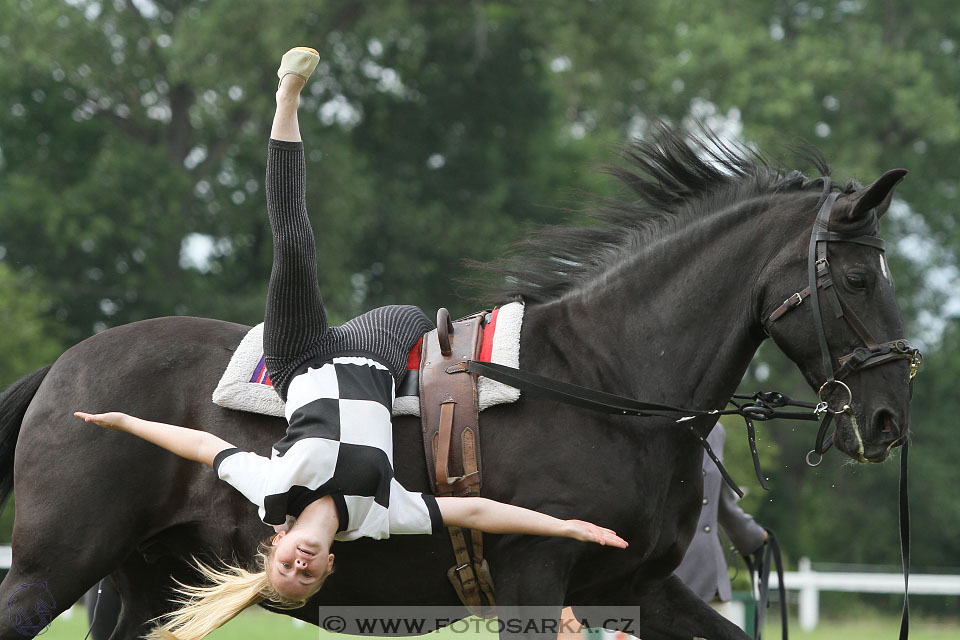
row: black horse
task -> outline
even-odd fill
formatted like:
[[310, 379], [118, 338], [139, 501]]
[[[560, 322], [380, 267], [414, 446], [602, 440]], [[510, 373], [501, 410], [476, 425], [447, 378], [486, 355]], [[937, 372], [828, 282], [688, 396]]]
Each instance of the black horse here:
[[[502, 300], [520, 297], [527, 302], [521, 340], [521, 369], [649, 401], [700, 409], [722, 408], [768, 332], [816, 390], [834, 373], [825, 369], [809, 301], [771, 324], [769, 314], [808, 283], [808, 241], [829, 182], [776, 168], [750, 152], [719, 147], [665, 130], [629, 151], [635, 168], [615, 170], [634, 199], [601, 203], [592, 226], [549, 229], [527, 243], [526, 250], [501, 265]], [[223, 409], [210, 402], [211, 391], [248, 327], [215, 320], [171, 316], [107, 330], [71, 348], [51, 366], [24, 377], [0, 396], [4, 489], [16, 484], [12, 566], [0, 589], [5, 602], [24, 584], [46, 584], [56, 615], [107, 574], [123, 596], [122, 612], [112, 638], [133, 638], [148, 629], [145, 621], [167, 610], [171, 579], [196, 580], [187, 563], [190, 554], [249, 563], [258, 541], [270, 533], [244, 498], [204, 468], [126, 434], [92, 427], [72, 417], [73, 410], [121, 410], [149, 419], [204, 428], [235, 444], [265, 454], [285, 430], [282, 420]], [[711, 429], [714, 417], [698, 417], [693, 431], [670, 420], [609, 416], [526, 395], [519, 402], [483, 412], [484, 495], [562, 517], [589, 519], [615, 529], [631, 543], [625, 552], [558, 538], [487, 535], [484, 543], [501, 607], [532, 606], [556, 616], [565, 603], [582, 613], [595, 606], [617, 605], [642, 638], [743, 638], [745, 634], [713, 612], [672, 575], [695, 531], [702, 492], [698, 437]], [[454, 562], [448, 539], [436, 534], [337, 544], [338, 569], [311, 605], [290, 614], [317, 624], [321, 604], [457, 605], [457, 598], [444, 573]], [[827, 399], [851, 406], [836, 416], [835, 447], [857, 460], [879, 462], [909, 435], [909, 362], [897, 358], [846, 377], [852, 398]], [[832, 241], [828, 253], [833, 288], [879, 342], [902, 338], [903, 328], [891, 280], [876, 246]], [[854, 182], [841, 188], [829, 219], [831, 232], [873, 236], [904, 171], [892, 171], [864, 189]], [[398, 418], [395, 424], [396, 477], [410, 490], [429, 490], [418, 421]], [[832, 362], [863, 344], [856, 331], [824, 308], [823, 327]], [[11, 620], [3, 623], [0, 639], [23, 638]], [[817, 171], [827, 174], [825, 162], [811, 153]], [[29, 614], [31, 603], [9, 604]]]

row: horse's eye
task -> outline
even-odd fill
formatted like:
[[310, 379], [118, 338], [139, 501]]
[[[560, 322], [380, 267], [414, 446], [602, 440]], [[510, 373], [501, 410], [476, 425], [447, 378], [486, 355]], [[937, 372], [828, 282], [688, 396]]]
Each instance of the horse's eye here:
[[847, 274], [846, 279], [850, 286], [856, 289], [862, 289], [866, 288], [866, 280], [863, 276], [856, 274]]

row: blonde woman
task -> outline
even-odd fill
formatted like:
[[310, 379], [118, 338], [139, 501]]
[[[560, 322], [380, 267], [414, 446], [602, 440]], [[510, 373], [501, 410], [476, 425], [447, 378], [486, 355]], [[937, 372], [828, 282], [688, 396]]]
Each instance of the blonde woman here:
[[306, 209], [303, 147], [297, 119], [300, 92], [320, 59], [313, 49], [295, 48], [282, 57], [276, 111], [268, 147], [267, 207], [274, 239], [274, 257], [265, 316], [264, 351], [271, 382], [286, 404], [287, 434], [274, 445], [270, 458], [244, 451], [210, 433], [141, 419], [121, 413], [75, 413], [85, 421], [134, 434], [185, 458], [206, 464], [258, 506], [261, 519], [276, 528], [276, 534], [262, 549], [257, 570], [199, 568], [211, 584], [203, 587], [181, 586], [177, 610], [163, 618], [152, 637], [197, 640], [225, 623], [245, 608], [262, 600], [289, 607], [302, 607], [334, 569], [333, 541], [433, 533], [445, 526], [459, 526], [488, 532], [557, 536], [625, 548], [627, 543], [610, 530], [579, 520], [565, 521], [534, 511], [481, 498], [447, 498], [406, 491], [393, 476], [390, 412], [409, 350], [432, 325], [420, 309], [408, 305], [378, 308], [335, 328], [328, 326], [318, 286], [314, 237]]

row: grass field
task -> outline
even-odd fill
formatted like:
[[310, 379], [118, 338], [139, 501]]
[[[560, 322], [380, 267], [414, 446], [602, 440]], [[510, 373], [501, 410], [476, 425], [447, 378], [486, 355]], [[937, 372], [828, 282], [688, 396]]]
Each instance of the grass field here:
[[[252, 609], [242, 614], [221, 629], [209, 636], [210, 640], [319, 640], [322, 634], [325, 640], [334, 640], [336, 635], [320, 631], [311, 625], [295, 625], [291, 619], [257, 609]], [[795, 621], [791, 622], [790, 637], [799, 640], [892, 640], [898, 637], [899, 619], [871, 617], [865, 620], [823, 620], [816, 630], [809, 632], [802, 631]], [[42, 636], [43, 640], [82, 640], [87, 632], [86, 611], [79, 606], [69, 619], [56, 619]], [[911, 640], [960, 640], [960, 622], [946, 623], [916, 619], [911, 622]], [[442, 630], [429, 635], [437, 640], [466, 640], [473, 635]], [[767, 625], [763, 638], [774, 639], [781, 637], [778, 624]], [[494, 634], [482, 634], [483, 640], [495, 640]]]

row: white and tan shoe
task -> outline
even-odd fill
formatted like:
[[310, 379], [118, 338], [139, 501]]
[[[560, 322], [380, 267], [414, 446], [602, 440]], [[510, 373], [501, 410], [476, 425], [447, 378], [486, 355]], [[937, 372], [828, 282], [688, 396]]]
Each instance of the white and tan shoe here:
[[319, 53], [314, 49], [306, 47], [296, 47], [286, 52], [283, 56], [277, 74], [281, 82], [286, 75], [291, 74], [297, 75], [306, 81], [315, 69], [320, 59]]

